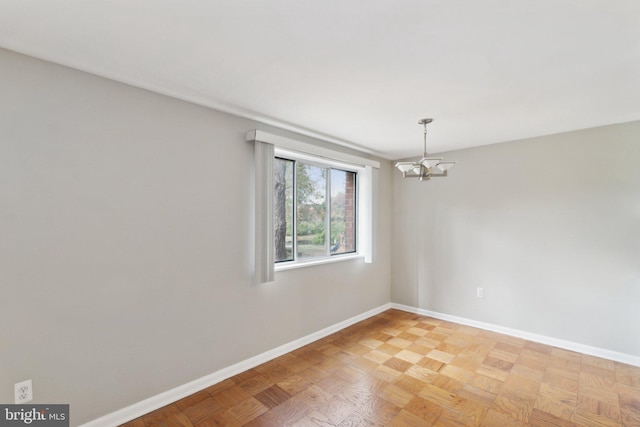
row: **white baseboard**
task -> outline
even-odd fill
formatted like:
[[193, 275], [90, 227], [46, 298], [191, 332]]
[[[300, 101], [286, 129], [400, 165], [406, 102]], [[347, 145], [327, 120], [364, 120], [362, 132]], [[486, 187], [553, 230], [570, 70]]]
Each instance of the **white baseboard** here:
[[79, 427], [111, 427], [118, 426], [204, 389], [224, 380], [285, 354], [325, 337], [354, 324], [392, 308], [392, 304], [388, 303], [383, 305], [290, 342], [197, 379], [129, 406], [83, 424]]
[[491, 331], [532, 341], [560, 348], [606, 359], [640, 367], [640, 357], [633, 355], [623, 353], [564, 340], [501, 326], [460, 317], [395, 303], [391, 303], [391, 308], [435, 318]]

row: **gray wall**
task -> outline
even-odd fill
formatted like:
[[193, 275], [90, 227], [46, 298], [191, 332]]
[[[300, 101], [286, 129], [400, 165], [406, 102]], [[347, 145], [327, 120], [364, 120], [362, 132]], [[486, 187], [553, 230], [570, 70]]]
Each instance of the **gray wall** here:
[[13, 383], [32, 378], [36, 403], [71, 403], [72, 425], [80, 424], [210, 373], [390, 301], [390, 217], [391, 165], [383, 160], [376, 195], [376, 262], [370, 265], [357, 260], [276, 273], [275, 283], [251, 285], [251, 182], [252, 145], [244, 142], [245, 131], [256, 128], [279, 132], [256, 123], [0, 49], [0, 402], [13, 402]]
[[[394, 174], [393, 194], [392, 301], [444, 313], [634, 355], [640, 355], [640, 121], [445, 153], [445, 159], [459, 161], [448, 178], [421, 183], [402, 179], [399, 173]], [[484, 287], [485, 299], [476, 299], [476, 287]]]

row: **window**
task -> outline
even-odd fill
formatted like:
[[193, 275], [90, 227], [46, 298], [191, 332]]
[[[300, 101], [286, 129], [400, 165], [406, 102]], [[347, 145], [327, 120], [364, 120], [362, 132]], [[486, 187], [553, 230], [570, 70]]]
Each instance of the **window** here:
[[273, 178], [274, 259], [276, 263], [312, 260], [356, 252], [357, 207], [357, 168], [350, 168], [307, 156], [283, 155], [279, 152], [274, 159]]
[[358, 257], [366, 264], [373, 262], [373, 224], [375, 172], [381, 165], [378, 161], [356, 154], [355, 147], [349, 147], [348, 143], [340, 143], [352, 149], [350, 153], [258, 130], [247, 131], [245, 140], [254, 144], [254, 218], [253, 255], [254, 279], [256, 283], [268, 283], [274, 281], [276, 266], [278, 271], [341, 260], [348, 260]]

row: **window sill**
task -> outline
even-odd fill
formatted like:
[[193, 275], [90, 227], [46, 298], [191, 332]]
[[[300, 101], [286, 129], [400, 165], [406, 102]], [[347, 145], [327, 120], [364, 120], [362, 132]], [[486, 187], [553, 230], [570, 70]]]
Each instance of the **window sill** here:
[[359, 254], [349, 254], [318, 259], [318, 260], [301, 261], [297, 262], [280, 263], [275, 265], [274, 268], [276, 273], [282, 271], [312, 266], [332, 263], [352, 260], [361, 258], [364, 259], [364, 255]]

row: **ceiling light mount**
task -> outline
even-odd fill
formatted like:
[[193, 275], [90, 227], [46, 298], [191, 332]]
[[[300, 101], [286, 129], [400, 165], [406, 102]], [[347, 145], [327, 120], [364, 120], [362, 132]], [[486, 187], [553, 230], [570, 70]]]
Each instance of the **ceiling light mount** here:
[[[404, 178], [417, 178], [421, 181], [425, 181], [430, 179], [433, 177], [446, 177], [448, 169], [449, 169], [457, 162], [453, 161], [443, 161], [443, 158], [430, 158], [427, 153], [426, 146], [427, 124], [433, 122], [433, 118], [425, 118], [418, 121], [418, 123], [424, 126], [424, 142], [423, 157], [419, 160], [415, 162], [397, 162], [395, 166], [402, 172]], [[437, 168], [440, 172], [436, 173], [433, 168]]]

